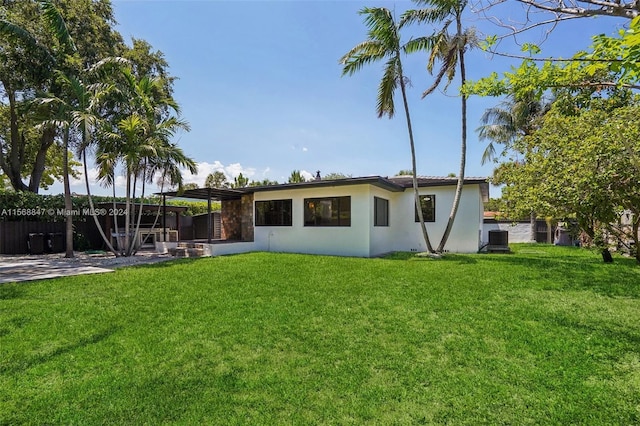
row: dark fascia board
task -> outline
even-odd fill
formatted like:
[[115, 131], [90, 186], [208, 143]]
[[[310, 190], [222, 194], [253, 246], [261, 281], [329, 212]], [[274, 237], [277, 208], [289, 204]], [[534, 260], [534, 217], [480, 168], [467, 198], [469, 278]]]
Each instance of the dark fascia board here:
[[237, 189], [215, 188], [199, 188], [197, 189], [186, 190], [182, 192], [172, 191], [158, 193], [155, 195], [161, 195], [169, 197], [175, 197], [187, 199], [192, 199], [207, 200], [211, 199], [216, 200], [227, 200], [240, 199], [245, 192]]
[[[427, 187], [440, 186], [457, 185], [458, 178], [454, 177], [418, 177], [418, 187]], [[405, 188], [412, 188], [413, 186], [412, 176], [394, 176], [386, 179]], [[487, 183], [487, 178], [483, 177], [472, 177], [464, 179], [464, 184], [478, 184]]]
[[371, 176], [367, 177], [348, 178], [331, 180], [314, 180], [306, 182], [273, 185], [241, 188], [243, 192], [248, 193], [282, 190], [293, 189], [299, 189], [321, 187], [346, 186], [369, 184], [393, 192], [400, 192], [405, 191], [403, 187], [392, 182], [385, 178], [378, 176]]
[[[418, 177], [418, 187], [452, 186], [457, 184], [458, 179], [455, 177]], [[464, 179], [464, 185], [479, 185], [483, 202], [489, 202], [489, 185], [488, 178], [484, 177], [470, 177]], [[413, 188], [412, 176], [395, 176], [387, 179], [405, 188]]]
[[[173, 191], [156, 194], [172, 197], [189, 198], [208, 200], [207, 199], [227, 200], [240, 199], [242, 195], [260, 192], [324, 187], [347, 186], [369, 184], [391, 192], [402, 192], [409, 188], [413, 188], [411, 176], [394, 177], [390, 178], [378, 176], [348, 178], [332, 180], [315, 180], [304, 182], [239, 188], [235, 189], [215, 188], [203, 188], [187, 190], [179, 194]], [[441, 177], [418, 177], [418, 187], [429, 187], [453, 185], [457, 185], [457, 178]], [[482, 195], [488, 197], [488, 184], [486, 178], [465, 178], [464, 184], [481, 184]]]

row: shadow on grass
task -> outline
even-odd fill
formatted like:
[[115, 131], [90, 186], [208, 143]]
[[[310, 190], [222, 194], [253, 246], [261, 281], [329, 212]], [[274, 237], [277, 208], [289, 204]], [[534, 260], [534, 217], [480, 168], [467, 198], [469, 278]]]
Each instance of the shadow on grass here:
[[640, 334], [631, 332], [631, 330], [609, 324], [600, 320], [594, 320], [590, 323], [584, 323], [585, 317], [578, 320], [564, 316], [555, 312], [552, 314], [542, 314], [543, 321], [559, 326], [563, 328], [582, 331], [587, 335], [597, 334], [622, 344], [627, 345], [631, 348], [635, 348], [640, 347]]
[[538, 274], [540, 278], [555, 280], [555, 286], [544, 288], [548, 290], [589, 290], [610, 297], [621, 297], [640, 298], [640, 268], [636, 264], [635, 260], [620, 257], [616, 257], [614, 264], [605, 264], [599, 255], [594, 252], [592, 257], [582, 252], [576, 252], [576, 256], [551, 253], [540, 255], [517, 254], [508, 256], [497, 255], [487, 256], [487, 260], [498, 265], [497, 269], [504, 270], [503, 264], [510, 268], [525, 270], [529, 270]]
[[25, 290], [20, 286], [16, 285], [16, 283], [9, 283], [5, 284], [0, 284], [0, 300], [4, 300], [17, 299], [23, 296]]
[[389, 260], [412, 261], [421, 261], [444, 262], [453, 262], [463, 264], [476, 264], [478, 260], [468, 255], [464, 255], [451, 253], [446, 253], [440, 257], [436, 258], [429, 257], [428, 255], [423, 255], [413, 252], [394, 252], [381, 257], [382, 259]]
[[203, 259], [207, 259], [207, 257], [202, 257], [198, 258], [178, 258], [169, 260], [165, 260], [158, 262], [150, 263], [146, 263], [135, 265], [127, 266], [127, 268], [136, 269], [153, 269], [166, 268], [171, 267], [177, 265], [182, 265], [191, 264]]
[[48, 362], [59, 356], [69, 353], [77, 349], [101, 342], [117, 332], [121, 327], [111, 327], [105, 330], [86, 337], [82, 337], [75, 342], [57, 347], [45, 353], [35, 355], [28, 357], [14, 359], [0, 366], [0, 374], [6, 374], [17, 373], [22, 372], [34, 366]]

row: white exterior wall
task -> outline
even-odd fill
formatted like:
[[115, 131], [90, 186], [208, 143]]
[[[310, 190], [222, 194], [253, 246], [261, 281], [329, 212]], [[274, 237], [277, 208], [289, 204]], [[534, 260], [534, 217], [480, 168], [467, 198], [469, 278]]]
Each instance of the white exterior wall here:
[[[368, 257], [395, 251], [426, 251], [419, 223], [415, 222], [413, 189], [408, 189], [403, 192], [392, 192], [367, 184], [342, 186], [276, 190], [254, 193], [254, 201], [292, 199], [292, 226], [255, 226], [254, 231], [255, 250]], [[482, 202], [478, 185], [469, 185], [464, 188], [454, 226], [445, 249], [452, 252], [476, 252], [479, 248], [482, 225]], [[304, 227], [304, 198], [336, 197], [351, 196], [351, 227]], [[453, 201], [455, 186], [420, 188], [420, 195], [436, 195], [436, 222], [426, 224], [434, 249], [438, 244], [444, 231]], [[374, 196], [389, 200], [389, 227], [374, 226]]]
[[[398, 193], [387, 191], [371, 185], [369, 197], [369, 221], [371, 225], [370, 230], [370, 252], [369, 256], [376, 256], [394, 251], [394, 241], [396, 228], [392, 225], [394, 205], [396, 201]], [[375, 211], [374, 210], [374, 197], [378, 197], [389, 201], [389, 226], [374, 226]]]
[[[373, 201], [369, 202], [369, 185], [347, 185], [349, 186], [319, 187], [306, 189], [284, 190], [276, 190], [254, 193], [254, 201], [292, 199], [292, 226], [254, 226], [254, 241], [258, 250], [278, 252], [287, 252], [366, 257], [371, 255], [369, 245], [371, 223], [368, 219], [373, 217], [370, 212]], [[342, 196], [351, 196], [351, 227], [304, 226], [304, 198], [339, 197]]]
[[[479, 248], [483, 211], [479, 185], [465, 185], [463, 191], [453, 228], [445, 248], [446, 251], [455, 252], [476, 252]], [[415, 204], [413, 188], [409, 188], [402, 193], [396, 194], [396, 199], [391, 208], [391, 223], [394, 228], [394, 244], [393, 251], [413, 251], [422, 252], [427, 250], [419, 222], [415, 222]], [[433, 249], [437, 247], [444, 233], [455, 195], [455, 186], [419, 188], [420, 195], [436, 195], [436, 222], [425, 223]]]
[[508, 231], [508, 237], [509, 243], [527, 243], [531, 242], [531, 227], [529, 222], [518, 222], [514, 223], [508, 222], [499, 222], [497, 223], [487, 223], [483, 225], [483, 242], [487, 244], [489, 240], [488, 235], [489, 230], [504, 230]]

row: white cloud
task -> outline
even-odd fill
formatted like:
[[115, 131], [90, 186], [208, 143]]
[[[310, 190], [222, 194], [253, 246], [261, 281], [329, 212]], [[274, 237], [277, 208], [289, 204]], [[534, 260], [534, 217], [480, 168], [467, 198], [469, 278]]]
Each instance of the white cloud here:
[[[203, 162], [197, 162], [197, 167], [198, 171], [195, 175], [186, 170], [182, 170], [183, 180], [186, 183], [196, 183], [200, 187], [204, 187], [206, 179], [208, 175], [217, 171], [224, 173], [228, 181], [232, 182], [241, 172], [244, 177], [252, 178], [256, 173], [256, 169], [244, 167], [239, 163], [233, 163], [226, 166], [218, 160], [213, 163]], [[264, 173], [268, 172], [270, 168], [267, 168]]]
[[305, 170], [301, 170], [300, 172], [301, 176], [305, 178], [307, 181], [315, 178], [315, 174], [309, 172]]
[[308, 148], [307, 147], [303, 147], [302, 150], [303, 152], [307, 152], [308, 150]]

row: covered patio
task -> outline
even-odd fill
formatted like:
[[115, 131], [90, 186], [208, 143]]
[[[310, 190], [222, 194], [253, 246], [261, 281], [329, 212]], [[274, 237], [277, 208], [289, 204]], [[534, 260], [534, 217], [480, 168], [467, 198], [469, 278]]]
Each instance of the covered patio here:
[[[156, 250], [161, 253], [172, 252], [191, 252], [201, 256], [212, 256], [226, 254], [234, 254], [254, 250], [253, 205], [253, 192], [248, 188], [233, 189], [221, 188], [199, 188], [182, 191], [184, 192], [170, 191], [158, 193], [162, 198], [162, 206], [169, 208], [166, 204], [167, 198], [189, 201], [198, 200], [207, 202], [207, 227], [206, 238], [188, 239], [181, 235], [178, 241], [156, 241]], [[212, 203], [217, 201], [221, 204], [219, 237], [217, 237], [214, 227]]]

